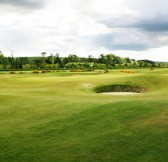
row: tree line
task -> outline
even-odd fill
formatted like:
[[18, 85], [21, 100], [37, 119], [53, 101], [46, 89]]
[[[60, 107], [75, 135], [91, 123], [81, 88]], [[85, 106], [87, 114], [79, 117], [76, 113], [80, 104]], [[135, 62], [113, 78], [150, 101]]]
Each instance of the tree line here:
[[126, 68], [124, 69], [131, 68], [164, 68], [168, 67], [168, 63], [160, 62], [156, 62], [148, 60], [137, 60], [128, 58], [128, 57], [124, 58], [117, 56], [113, 54], [102, 54], [97, 58], [96, 58], [91, 55], [87, 57], [78, 57], [77, 55], [73, 54], [69, 54], [69, 56], [67, 57], [60, 57], [59, 53], [53, 54], [49, 55], [51, 56], [46, 56], [46, 52], [42, 52], [40, 57], [12, 57], [14, 56], [9, 57], [5, 57], [5, 56], [0, 50], [0, 70], [35, 70], [33, 69], [42, 70], [58, 70], [60, 69], [65, 70], [69, 70], [76, 69], [81, 70], [88, 69], [86, 70], [103, 69], [121, 69]]

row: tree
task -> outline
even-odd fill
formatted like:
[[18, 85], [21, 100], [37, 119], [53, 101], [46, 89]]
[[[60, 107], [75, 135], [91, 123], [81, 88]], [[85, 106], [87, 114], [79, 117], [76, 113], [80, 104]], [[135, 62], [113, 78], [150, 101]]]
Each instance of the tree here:
[[59, 53], [56, 53], [55, 56], [55, 62], [56, 64], [60, 64], [61, 62], [59, 55]]
[[121, 57], [116, 56], [115, 59], [115, 63], [118, 64], [122, 64], [123, 62], [121, 61], [123, 61]]
[[107, 63], [107, 57], [103, 54], [101, 54], [98, 60], [100, 62], [98, 63], [105, 64]]
[[69, 62], [78, 62], [79, 61], [79, 57], [73, 54], [71, 54], [68, 56]]
[[54, 57], [52, 53], [49, 58], [50, 63], [53, 65], [55, 60], [54, 61]]
[[5, 71], [7, 67], [9, 63], [9, 62], [7, 57], [4, 57], [2, 62], [3, 66], [3, 68]]
[[12, 55], [11, 57], [8, 57], [9, 63], [10, 61], [10, 66], [12, 70], [15, 68], [15, 59]]
[[109, 65], [115, 66], [114, 65], [115, 55], [111, 54], [107, 54], [109, 55], [106, 55], [107, 61], [106, 59], [106, 64]]
[[42, 70], [45, 66], [46, 62], [45, 63], [45, 58], [46, 52], [42, 52], [41, 55], [42, 55], [41, 62], [41, 68]]
[[4, 56], [2, 52], [0, 50], [0, 64], [4, 63], [3, 62], [3, 60]]
[[66, 58], [63, 58], [63, 65], [65, 65], [70, 62], [69, 61], [68, 57], [64, 57]]
[[55, 60], [53, 55], [52, 53], [49, 57], [49, 61], [52, 65], [52, 69], [54, 69], [54, 62]]
[[94, 62], [95, 60], [93, 56], [91, 55], [88, 56], [88, 61], [90, 62]]
[[125, 57], [126, 63], [132, 63], [132, 60], [130, 58], [126, 57], [126, 59]]

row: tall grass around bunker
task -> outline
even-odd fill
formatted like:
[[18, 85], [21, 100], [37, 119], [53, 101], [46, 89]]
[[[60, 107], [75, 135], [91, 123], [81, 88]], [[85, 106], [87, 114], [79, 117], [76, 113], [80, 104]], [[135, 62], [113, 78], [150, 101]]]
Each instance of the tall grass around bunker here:
[[94, 88], [94, 90], [96, 93], [111, 92], [127, 92], [140, 93], [144, 93], [148, 91], [149, 90], [145, 87], [140, 86], [136, 85], [122, 84], [111, 84], [109, 85], [101, 85]]

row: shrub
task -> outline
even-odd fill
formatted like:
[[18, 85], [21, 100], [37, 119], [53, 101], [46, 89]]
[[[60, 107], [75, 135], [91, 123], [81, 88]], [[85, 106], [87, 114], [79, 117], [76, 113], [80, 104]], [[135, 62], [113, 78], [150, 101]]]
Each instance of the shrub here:
[[95, 71], [95, 69], [89, 69], [85, 70], [89, 72], [90, 71]]
[[125, 73], [135, 73], [135, 71], [123, 70], [119, 71]]
[[10, 74], [16, 74], [16, 72], [14, 71], [10, 71]]
[[40, 72], [37, 70], [33, 70], [33, 73], [38, 74]]
[[86, 70], [83, 70], [74, 69], [70, 70], [70, 72], [86, 72]]
[[106, 68], [104, 71], [104, 73], [108, 73], [109, 72]]
[[46, 70], [42, 70], [42, 73], [46, 73]]
[[55, 72], [67, 72], [64, 70], [54, 70], [56, 71], [52, 71]]
[[20, 71], [19, 74], [25, 74], [25, 72]]

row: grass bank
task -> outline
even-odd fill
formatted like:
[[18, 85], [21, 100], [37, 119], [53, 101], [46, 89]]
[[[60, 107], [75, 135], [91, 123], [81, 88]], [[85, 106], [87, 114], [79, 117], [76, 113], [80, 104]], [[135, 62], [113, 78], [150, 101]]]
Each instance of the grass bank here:
[[[118, 70], [110, 71], [106, 74], [101, 74], [97, 75], [90, 73], [77, 73], [63, 72], [57, 73], [35, 74], [29, 73], [12, 75], [8, 73], [0, 74], [0, 161], [5, 162], [16, 162], [21, 161], [25, 162], [36, 161], [38, 162], [71, 161], [154, 161], [165, 162], [168, 158], [167, 152], [168, 148], [167, 142], [168, 124], [168, 69], [157, 69], [153, 71], [147, 70], [135, 70], [135, 73], [122, 73]], [[150, 90], [146, 93], [134, 96], [106, 96], [93, 92], [94, 88], [101, 85], [117, 84], [123, 84], [129, 83], [145, 87]]]

